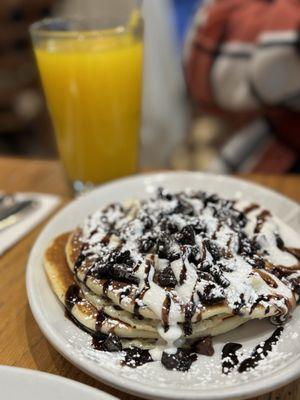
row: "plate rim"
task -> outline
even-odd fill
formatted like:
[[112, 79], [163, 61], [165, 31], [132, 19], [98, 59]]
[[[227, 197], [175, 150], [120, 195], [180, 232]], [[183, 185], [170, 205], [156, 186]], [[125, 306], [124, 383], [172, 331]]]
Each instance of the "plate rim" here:
[[[82, 201], [82, 199], [90, 195], [96, 191], [112, 188], [121, 182], [125, 184], [129, 182], [143, 180], [148, 178], [165, 179], [180, 175], [184, 175], [196, 178], [210, 177], [215, 180], [223, 180], [232, 181], [240, 185], [244, 185], [259, 189], [267, 194], [275, 195], [279, 199], [288, 203], [291, 205], [299, 207], [297, 202], [285, 196], [273, 189], [266, 188], [260, 184], [237, 177], [201, 172], [181, 170], [183, 171], [176, 171], [158, 172], [133, 175], [125, 178], [121, 178], [96, 187], [91, 191], [71, 201], [60, 209], [47, 223], [40, 232], [33, 245], [28, 260], [26, 270], [26, 289], [30, 307], [35, 320], [44, 335], [58, 352], [75, 366], [95, 379], [125, 392], [149, 398], [181, 399], [198, 400], [221, 400], [229, 398], [236, 398], [243, 399], [272, 391], [296, 379], [300, 376], [300, 358], [296, 360], [284, 369], [277, 372], [276, 376], [272, 375], [255, 380], [255, 389], [253, 389], [253, 381], [247, 382], [235, 387], [225, 387], [221, 390], [216, 388], [204, 390], [200, 394], [198, 389], [192, 389], [187, 394], [186, 389], [181, 389], [155, 388], [149, 385], [145, 386], [137, 386], [136, 382], [120, 377], [115, 378], [115, 374], [111, 371], [106, 370], [100, 367], [96, 374], [92, 361], [85, 358], [76, 359], [76, 355], [68, 351], [62, 338], [56, 334], [54, 329], [37, 305], [37, 301], [34, 295], [34, 288], [31, 284], [32, 278], [34, 274], [34, 262], [35, 254], [38, 250], [39, 243], [47, 233], [49, 226], [56, 223], [66, 211]], [[226, 392], [230, 389], [230, 393]]]
[[102, 400], [117, 400], [117, 398], [110, 394], [105, 392], [100, 389], [91, 386], [66, 377], [38, 370], [6, 365], [0, 365], [0, 374], [3, 373], [10, 372], [17, 377], [22, 376], [27, 376], [38, 377], [45, 381], [52, 383], [61, 383], [75, 389], [81, 389], [83, 394], [87, 395], [89, 394], [93, 394], [98, 397], [103, 394], [106, 398]]

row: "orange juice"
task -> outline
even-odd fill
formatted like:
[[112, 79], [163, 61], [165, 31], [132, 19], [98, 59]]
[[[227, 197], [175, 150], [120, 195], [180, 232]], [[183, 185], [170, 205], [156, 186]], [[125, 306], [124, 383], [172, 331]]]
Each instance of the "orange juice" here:
[[141, 109], [141, 92], [142, 70], [143, 44], [142, 39], [135, 37], [130, 33], [114, 34], [105, 31], [94, 35], [78, 32], [78, 36], [50, 39], [35, 47], [35, 52], [48, 106], [54, 125], [60, 155], [70, 179], [76, 181], [98, 183], [135, 172], [137, 168]]

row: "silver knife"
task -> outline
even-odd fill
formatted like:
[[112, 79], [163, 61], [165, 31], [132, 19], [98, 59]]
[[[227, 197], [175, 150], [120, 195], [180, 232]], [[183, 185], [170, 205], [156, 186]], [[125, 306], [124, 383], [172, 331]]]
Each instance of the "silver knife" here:
[[9, 206], [2, 209], [0, 209], [0, 231], [16, 223], [20, 220], [30, 211], [37, 206], [37, 201], [32, 199], [27, 199], [29, 200], [24, 200], [16, 202]]

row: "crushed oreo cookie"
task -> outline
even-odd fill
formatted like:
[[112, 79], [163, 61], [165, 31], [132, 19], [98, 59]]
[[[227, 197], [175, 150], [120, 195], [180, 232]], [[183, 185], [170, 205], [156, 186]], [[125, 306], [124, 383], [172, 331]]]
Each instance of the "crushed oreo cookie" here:
[[153, 361], [153, 360], [150, 354], [149, 350], [143, 349], [136, 347], [132, 347], [130, 348], [124, 349], [124, 354], [125, 352], [124, 360], [120, 363], [123, 365], [130, 366], [128, 367], [135, 368], [145, 364]]
[[197, 361], [197, 355], [193, 352], [189, 350], [178, 348], [176, 352], [177, 353], [171, 353], [163, 352], [161, 360], [162, 365], [167, 369], [170, 370], [175, 370], [179, 371], [184, 372], [189, 370], [193, 362]]

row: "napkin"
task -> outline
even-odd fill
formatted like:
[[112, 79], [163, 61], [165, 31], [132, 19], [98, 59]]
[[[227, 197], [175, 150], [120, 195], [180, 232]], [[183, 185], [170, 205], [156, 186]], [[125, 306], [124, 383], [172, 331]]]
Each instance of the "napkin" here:
[[18, 193], [13, 196], [18, 200], [32, 199], [36, 200], [38, 204], [36, 208], [33, 209], [27, 213], [16, 223], [7, 228], [0, 231], [0, 256], [7, 250], [15, 244], [30, 231], [43, 220], [57, 207], [60, 202], [60, 198], [58, 196], [46, 194], [34, 193]]

